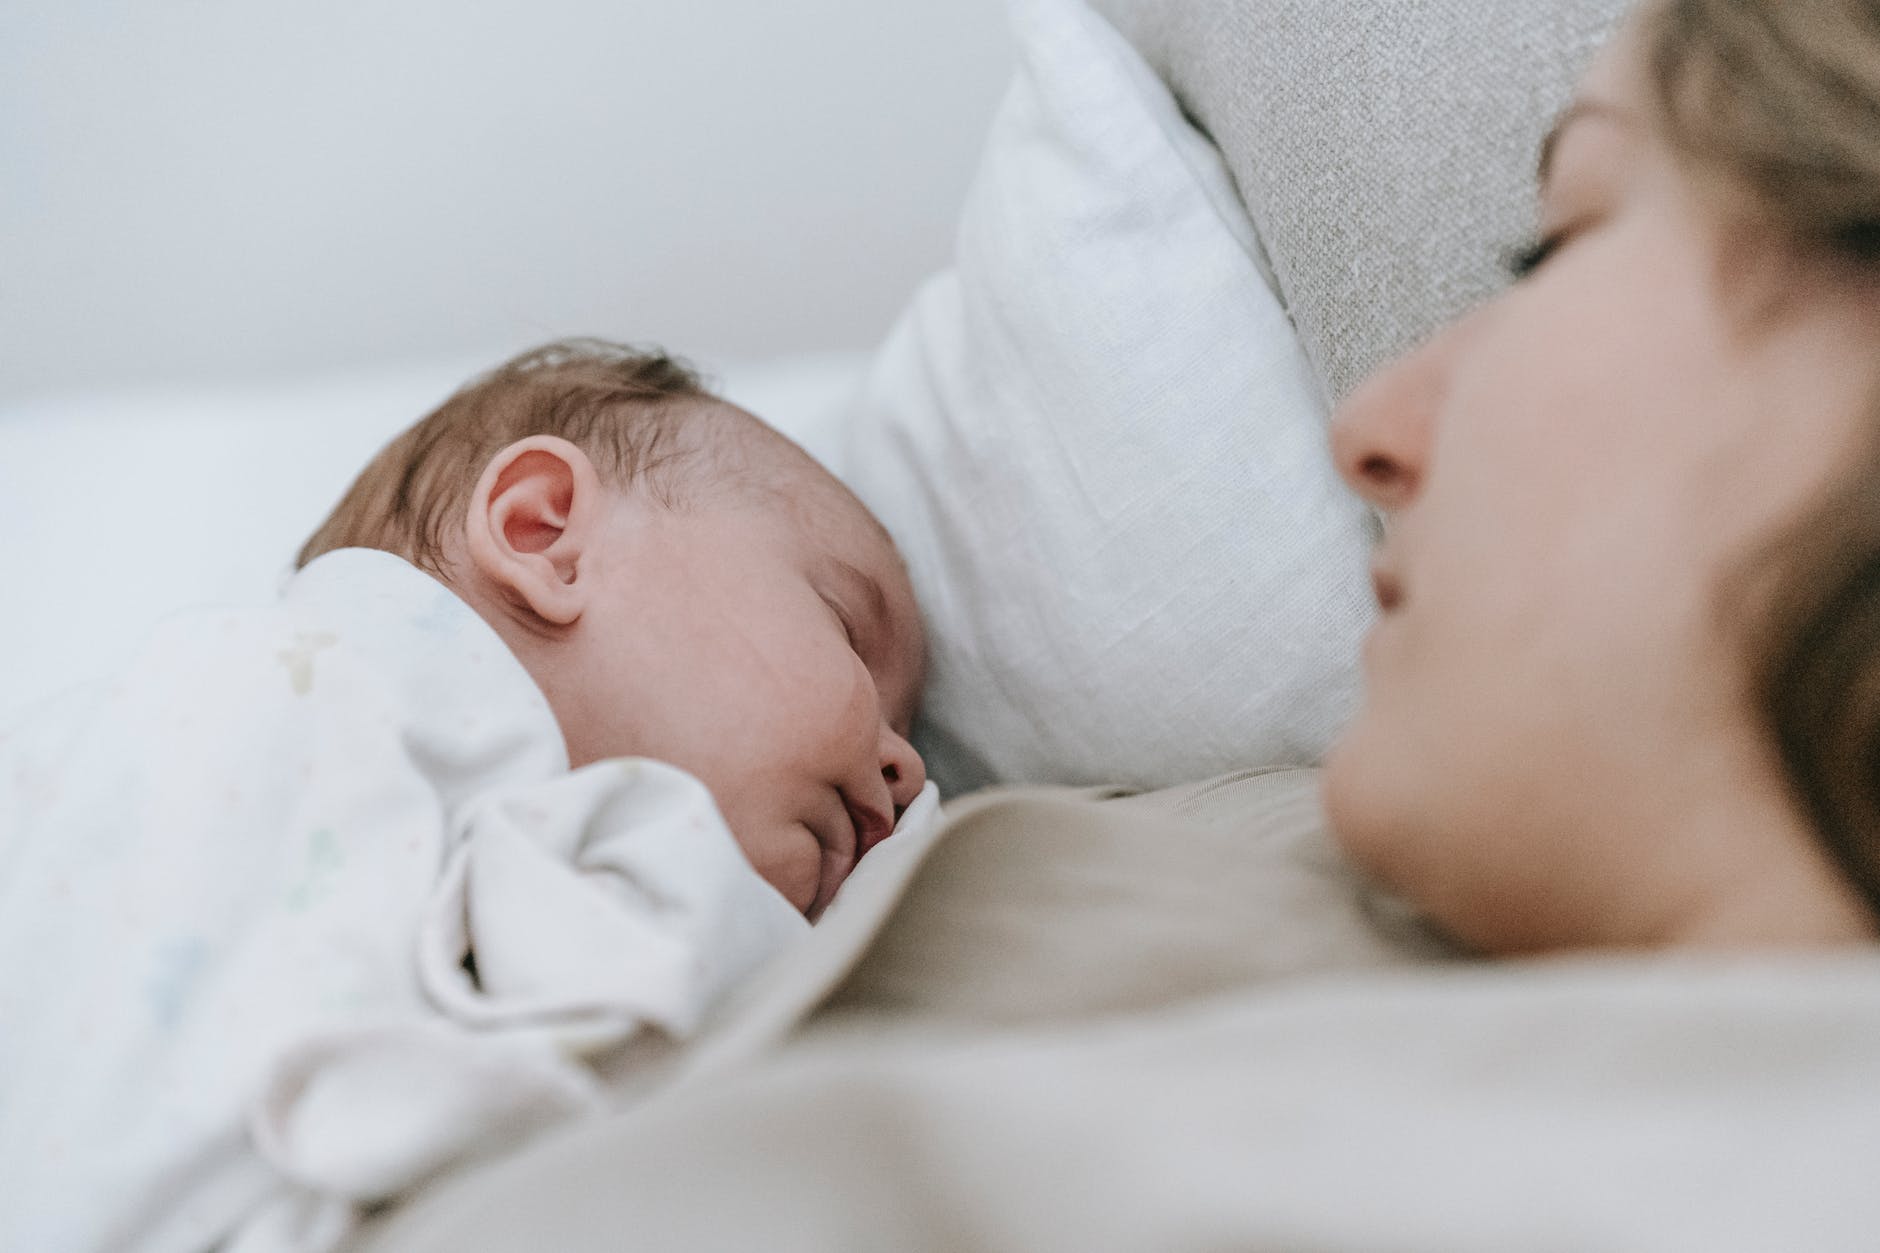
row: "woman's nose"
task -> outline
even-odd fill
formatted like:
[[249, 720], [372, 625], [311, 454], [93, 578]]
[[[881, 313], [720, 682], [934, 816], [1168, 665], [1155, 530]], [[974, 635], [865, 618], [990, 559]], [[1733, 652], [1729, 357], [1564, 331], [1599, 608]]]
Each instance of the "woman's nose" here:
[[1425, 475], [1436, 413], [1443, 399], [1454, 338], [1452, 329], [1373, 374], [1337, 410], [1331, 424], [1331, 450], [1336, 468], [1347, 485], [1366, 502], [1386, 513], [1404, 508], [1418, 493]]
[[924, 763], [919, 754], [908, 741], [884, 722], [880, 732], [880, 769], [891, 795], [897, 822], [902, 811], [918, 797], [926, 782]]

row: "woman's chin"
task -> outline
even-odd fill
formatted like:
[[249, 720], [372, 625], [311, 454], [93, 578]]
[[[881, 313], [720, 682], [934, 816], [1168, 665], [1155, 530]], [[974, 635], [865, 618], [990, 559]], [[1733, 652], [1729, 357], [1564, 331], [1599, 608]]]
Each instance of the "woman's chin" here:
[[1361, 809], [1358, 799], [1361, 788], [1363, 769], [1361, 746], [1356, 742], [1358, 726], [1356, 722], [1346, 726], [1323, 759], [1320, 785], [1323, 804], [1332, 835], [1342, 843], [1346, 826], [1359, 816], [1354, 810]]
[[1340, 736], [1324, 759], [1321, 781], [1321, 797], [1331, 836], [1352, 860], [1367, 871], [1383, 877], [1394, 842], [1388, 832], [1402, 827], [1403, 797], [1393, 797], [1387, 782], [1392, 773], [1389, 760], [1394, 744], [1371, 733], [1362, 711]]

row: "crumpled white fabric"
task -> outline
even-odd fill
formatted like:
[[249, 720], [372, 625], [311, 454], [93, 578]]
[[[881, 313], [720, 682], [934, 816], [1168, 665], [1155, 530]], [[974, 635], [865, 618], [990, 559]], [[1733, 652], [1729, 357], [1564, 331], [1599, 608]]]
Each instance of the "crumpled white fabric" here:
[[[681, 1036], [696, 1027], [707, 993], [744, 974], [776, 938], [776, 910], [744, 908], [752, 875], [702, 784], [685, 772], [652, 760], [600, 762], [542, 786], [493, 792], [467, 806], [463, 834], [427, 911], [420, 951], [420, 976], [432, 1001], [456, 1020], [483, 1026], [524, 1025], [547, 1018], [586, 1026], [603, 1041], [644, 1022]], [[475, 953], [474, 981], [460, 961], [465, 950]]]
[[602, 762], [541, 785], [497, 791], [467, 804], [458, 844], [426, 906], [416, 948], [419, 979], [436, 1016], [365, 1025], [296, 1041], [272, 1066], [248, 1119], [256, 1148], [285, 1177], [342, 1205], [392, 1198], [467, 1156], [522, 1139], [561, 1118], [606, 1107], [598, 1082], [574, 1059], [653, 1026], [674, 1039], [689, 1036], [710, 1003], [797, 929], [774, 909], [750, 909], [749, 871], [702, 784], [681, 770], [650, 760]]
[[0, 740], [0, 952], [0, 1092], [0, 1249], [87, 1250], [328, 1250], [351, 1229], [357, 1210], [564, 1118], [603, 1107], [608, 1089], [588, 1062], [615, 1044], [682, 1040], [730, 989], [809, 925], [745, 860], [702, 784], [656, 761], [609, 761], [569, 772], [558, 727], [534, 683], [484, 621], [439, 583], [386, 553], [346, 550], [311, 563], [273, 607], [193, 614], [168, 626], [119, 680], [66, 700]]

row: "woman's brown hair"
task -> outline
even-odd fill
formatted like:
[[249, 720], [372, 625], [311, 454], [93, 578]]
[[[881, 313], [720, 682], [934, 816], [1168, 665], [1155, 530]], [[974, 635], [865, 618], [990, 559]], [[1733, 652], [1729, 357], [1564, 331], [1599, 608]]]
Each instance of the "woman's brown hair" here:
[[[1702, 175], [1718, 177], [1753, 232], [1777, 241], [1813, 267], [1880, 290], [1880, 0], [1657, 0], [1642, 15], [1645, 57], [1658, 123], [1673, 149]], [[1880, 916], [1880, 403], [1876, 403], [1869, 451], [1751, 571], [1768, 576], [1769, 601], [1757, 614], [1754, 655], [1756, 695], [1794, 793], [1844, 874]]]

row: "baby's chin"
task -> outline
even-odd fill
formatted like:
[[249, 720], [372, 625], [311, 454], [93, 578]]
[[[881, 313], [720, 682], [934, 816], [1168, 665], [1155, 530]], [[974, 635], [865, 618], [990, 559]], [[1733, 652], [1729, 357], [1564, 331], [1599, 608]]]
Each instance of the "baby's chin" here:
[[806, 912], [814, 900], [820, 885], [820, 852], [807, 854], [800, 846], [807, 835], [798, 824], [782, 830], [735, 822], [730, 824], [734, 836], [746, 860], [755, 872], [799, 912]]

